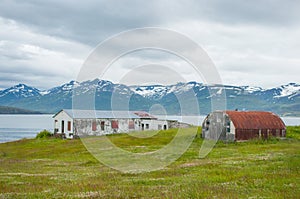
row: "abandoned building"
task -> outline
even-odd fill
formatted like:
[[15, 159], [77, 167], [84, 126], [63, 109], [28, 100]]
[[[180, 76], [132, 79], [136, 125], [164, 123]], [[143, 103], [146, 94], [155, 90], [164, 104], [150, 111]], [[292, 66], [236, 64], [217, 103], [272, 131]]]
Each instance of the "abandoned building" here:
[[227, 141], [239, 141], [252, 139], [257, 138], [267, 139], [272, 136], [275, 137], [285, 137], [286, 133], [286, 128], [284, 123], [279, 116], [275, 114], [270, 112], [254, 111], [216, 111], [209, 114], [204, 120], [202, 126], [202, 137], [215, 140], [217, 139]]
[[81, 110], [63, 109], [57, 113], [53, 116], [54, 122], [54, 134], [60, 134], [67, 138], [72, 138], [77, 136], [94, 135], [101, 135], [134, 131], [153, 130], [165, 130], [169, 128], [168, 121], [164, 120], [160, 120], [146, 112], [134, 111], [111, 111], [89, 110]]

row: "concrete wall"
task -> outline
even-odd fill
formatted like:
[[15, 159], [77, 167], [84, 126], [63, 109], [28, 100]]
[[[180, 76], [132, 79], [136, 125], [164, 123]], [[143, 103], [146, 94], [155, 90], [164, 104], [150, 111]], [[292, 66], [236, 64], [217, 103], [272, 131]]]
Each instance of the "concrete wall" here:
[[141, 121], [141, 125], [139, 130], [165, 130], [169, 129], [169, 126], [167, 121], [163, 120], [156, 120], [146, 119], [142, 119]]
[[207, 116], [203, 122], [202, 127], [202, 137], [208, 139], [216, 140], [233, 141], [235, 140], [235, 132], [233, 123], [231, 122], [229, 117], [224, 112], [220, 111], [216, 111], [211, 113]]
[[[79, 136], [96, 135], [102, 135], [126, 132], [134, 131], [139, 130], [139, 126], [140, 120], [138, 119], [75, 119], [74, 122], [74, 133]], [[117, 126], [116, 128], [116, 124], [117, 122]]]

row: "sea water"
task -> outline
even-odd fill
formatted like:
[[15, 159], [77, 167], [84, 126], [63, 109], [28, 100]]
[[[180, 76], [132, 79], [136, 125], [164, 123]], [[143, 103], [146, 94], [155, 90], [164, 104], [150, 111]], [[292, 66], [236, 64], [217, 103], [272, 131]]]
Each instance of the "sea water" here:
[[53, 122], [52, 115], [13, 115], [3, 114], [1, 115], [0, 116], [0, 143], [13, 141], [25, 138], [33, 138], [41, 131], [45, 129], [51, 131], [53, 131]]

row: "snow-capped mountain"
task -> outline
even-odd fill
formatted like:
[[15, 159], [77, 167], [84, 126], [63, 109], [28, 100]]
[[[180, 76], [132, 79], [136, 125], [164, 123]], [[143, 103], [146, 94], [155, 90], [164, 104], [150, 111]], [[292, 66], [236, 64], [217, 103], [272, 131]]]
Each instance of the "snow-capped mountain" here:
[[[49, 112], [53, 113], [63, 108], [72, 108], [72, 96], [94, 96], [96, 109], [111, 109], [112, 107], [120, 109], [124, 107], [136, 110], [149, 110], [153, 104], [160, 104], [166, 109], [169, 114], [180, 114], [180, 105], [178, 101], [178, 97], [185, 100], [189, 104], [190, 97], [195, 96], [198, 101], [199, 107], [201, 114], [205, 114], [211, 111], [210, 109], [212, 97], [223, 95], [226, 96], [227, 109], [256, 110], [261, 110], [272, 111], [282, 115], [300, 115], [300, 84], [292, 83], [269, 89], [264, 89], [259, 87], [243, 86], [214, 85], [208, 86], [204, 84], [195, 82], [179, 83], [172, 85], [166, 85], [128, 86], [121, 84], [115, 84], [109, 81], [96, 79], [82, 82], [71, 81], [63, 85], [46, 90], [41, 91], [35, 88], [23, 84], [19, 84], [10, 88], [0, 91], [0, 105], [7, 106], [11, 106], [45, 112]], [[188, 111], [193, 114], [194, 107], [191, 107]], [[112, 97], [114, 97], [113, 103], [112, 103]]]
[[4, 104], [7, 102], [12, 102], [23, 99], [33, 97], [38, 97], [42, 94], [40, 94], [40, 90], [36, 89], [37, 88], [30, 87], [24, 84], [19, 84], [1, 91], [0, 92], [0, 104]]
[[4, 97], [9, 96], [17, 98], [24, 98], [29, 97], [36, 96], [40, 95], [40, 91], [38, 89], [31, 87], [28, 86], [24, 84], [19, 84], [12, 87], [6, 89], [2, 91], [0, 91], [0, 97]]
[[160, 99], [164, 96], [170, 93], [180, 93], [188, 91], [193, 89], [197, 93], [206, 90], [215, 91], [216, 94], [220, 94], [225, 90], [227, 97], [235, 97], [241, 95], [267, 95], [271, 99], [282, 98], [286, 97], [290, 99], [299, 95], [300, 93], [300, 84], [292, 83], [278, 87], [270, 89], [264, 89], [260, 87], [244, 86], [238, 86], [218, 85], [214, 85], [208, 86], [201, 83], [191, 82], [186, 83], [179, 83], [174, 85], [166, 86], [159, 85], [141, 86], [131, 86], [130, 88], [136, 93], [145, 97], [156, 99]]
[[295, 98], [293, 97], [299, 96], [300, 92], [300, 85], [299, 85], [295, 83], [289, 83], [291, 84], [284, 85], [277, 88], [275, 88], [275, 92], [273, 93], [275, 93], [274, 98], [282, 98], [286, 97], [290, 99]]

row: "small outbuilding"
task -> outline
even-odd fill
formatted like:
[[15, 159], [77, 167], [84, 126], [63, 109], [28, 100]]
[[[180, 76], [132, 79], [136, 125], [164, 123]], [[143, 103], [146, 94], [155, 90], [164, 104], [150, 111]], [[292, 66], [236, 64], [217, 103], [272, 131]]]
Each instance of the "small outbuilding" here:
[[217, 139], [227, 141], [239, 141], [252, 139], [257, 138], [267, 139], [271, 137], [286, 137], [286, 127], [284, 123], [281, 118], [277, 115], [271, 112], [253, 111], [214, 111], [208, 115], [204, 120], [202, 126], [202, 137], [215, 140]]
[[69, 138], [88, 135], [101, 135], [117, 133], [124, 133], [132, 131], [155, 130], [165, 130], [169, 128], [168, 122], [165, 120], [160, 120], [146, 112], [136, 111], [112, 111], [90, 110], [85, 110], [63, 109], [57, 113], [53, 116], [54, 122], [54, 134], [60, 134], [64, 137]]

